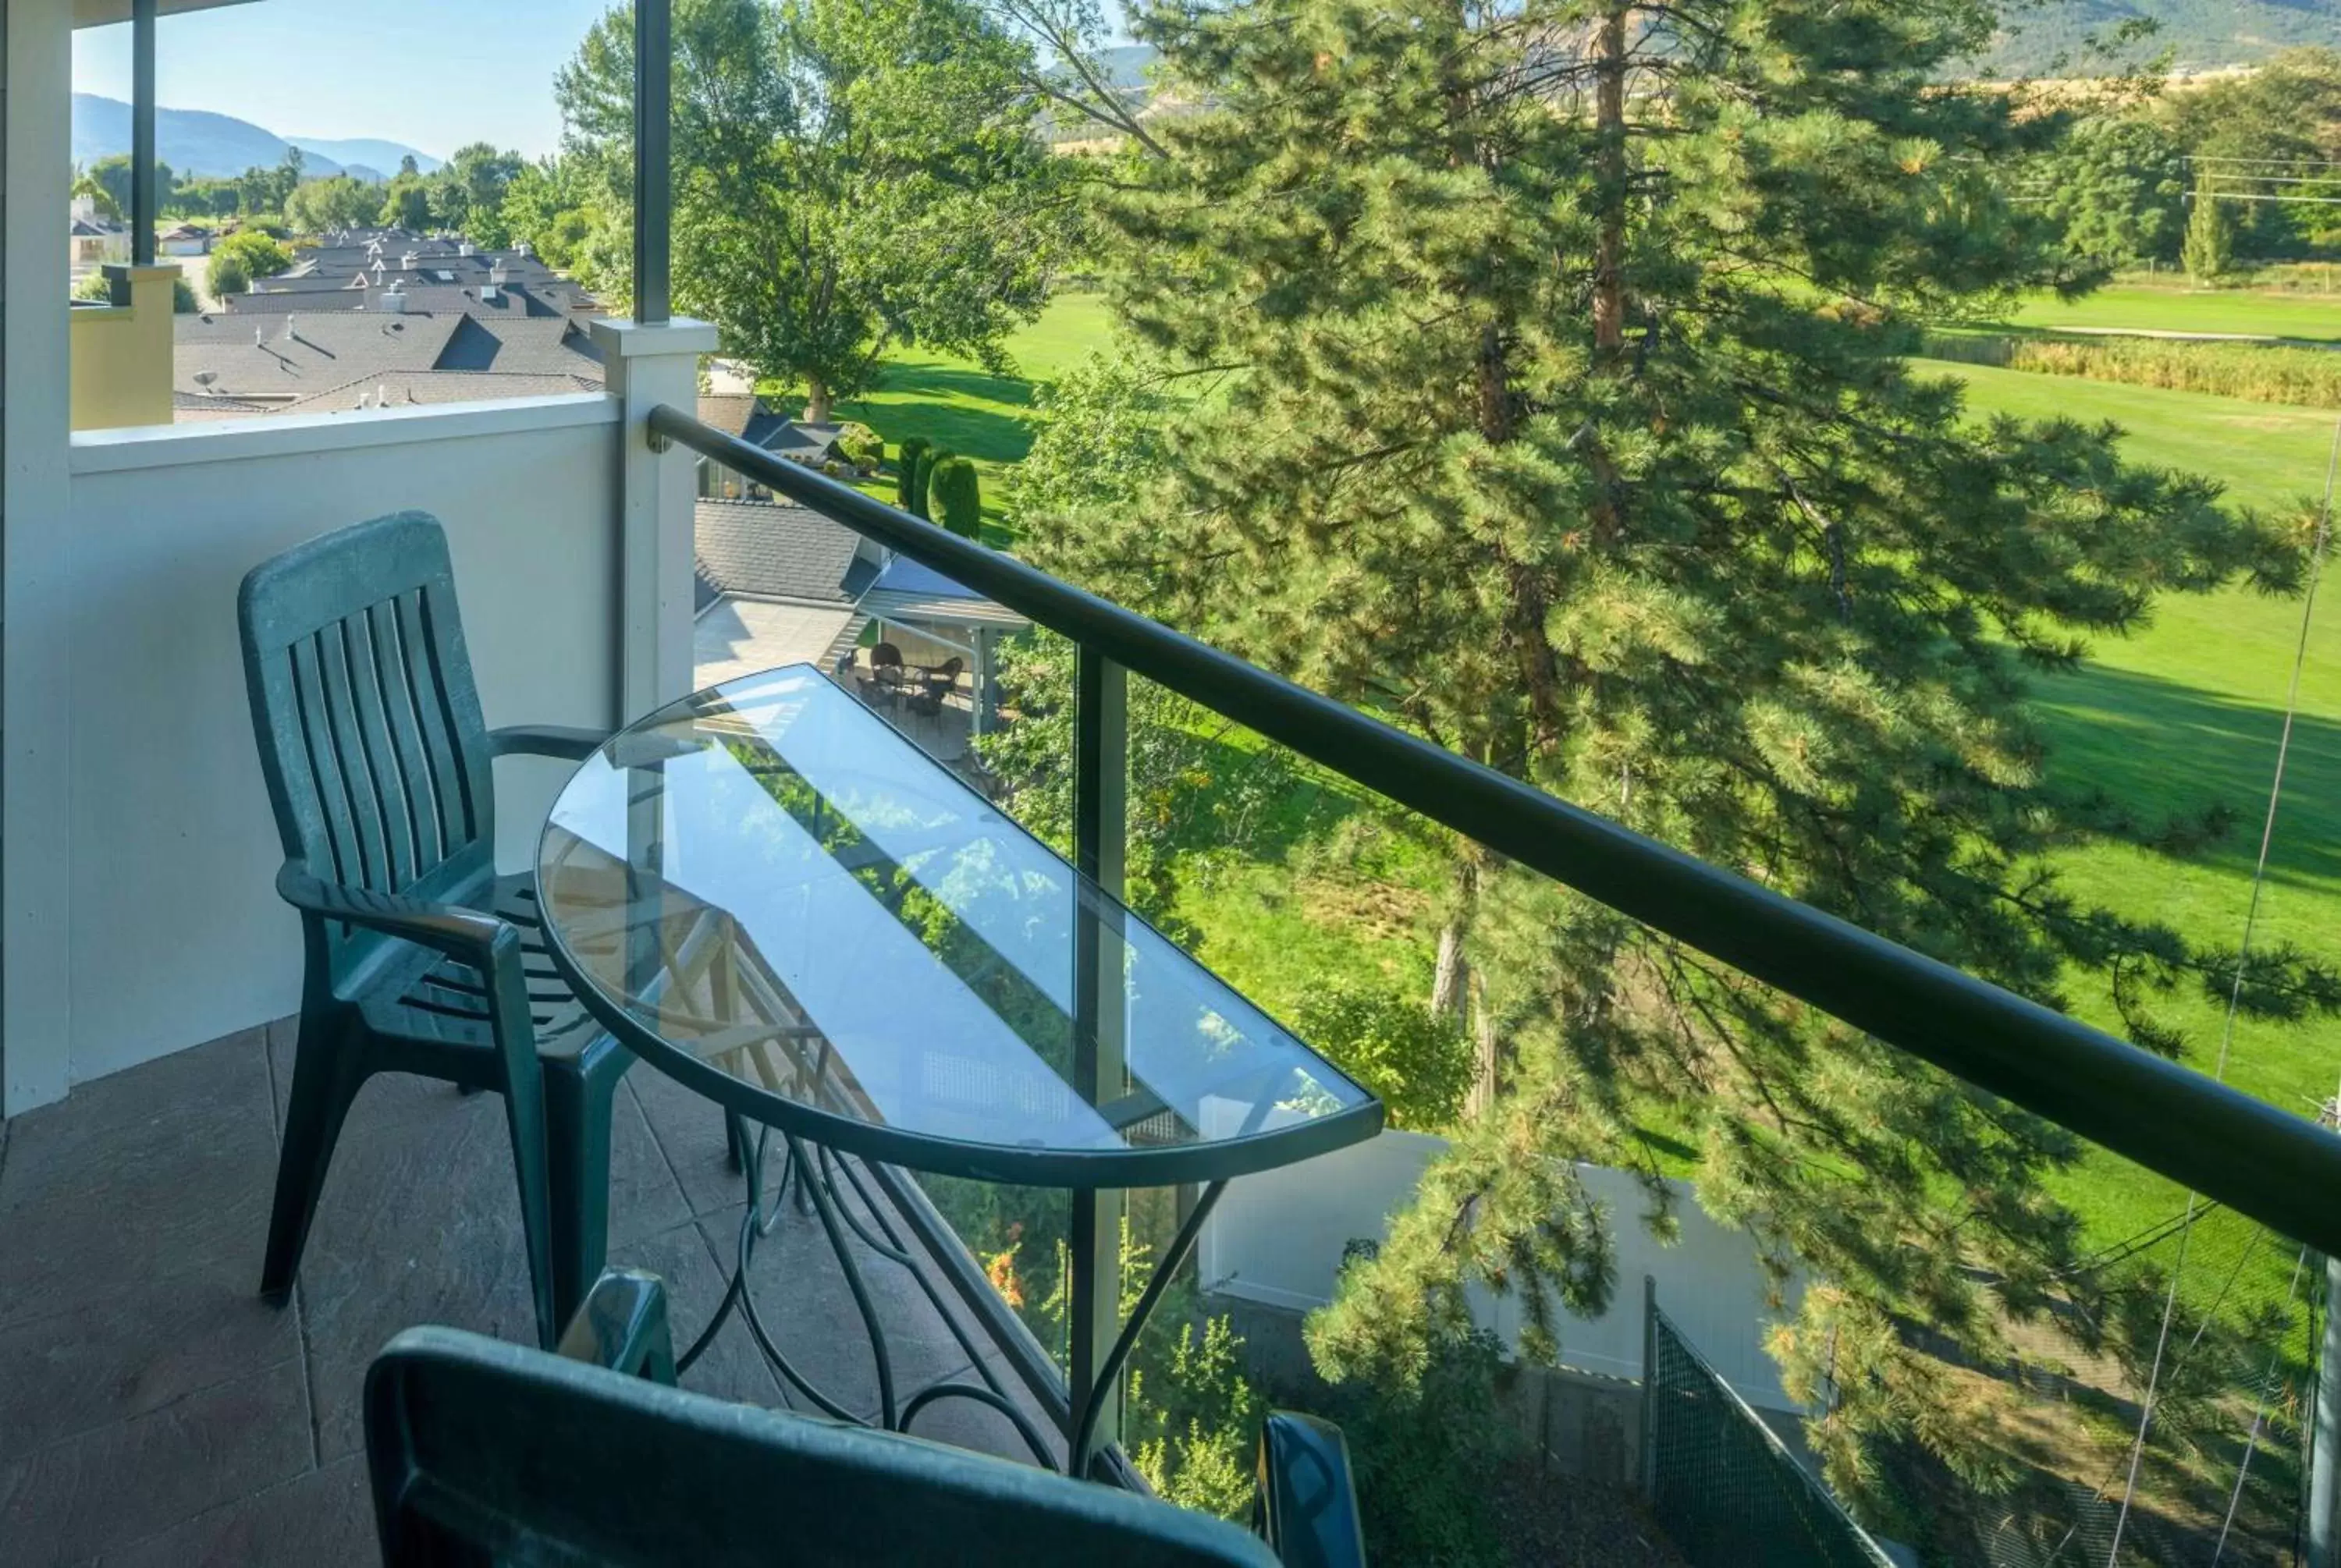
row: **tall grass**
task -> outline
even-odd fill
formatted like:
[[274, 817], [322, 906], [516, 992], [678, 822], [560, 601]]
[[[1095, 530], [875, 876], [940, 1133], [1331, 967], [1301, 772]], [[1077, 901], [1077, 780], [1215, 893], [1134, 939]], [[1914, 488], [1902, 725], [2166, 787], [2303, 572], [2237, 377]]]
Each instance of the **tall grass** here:
[[1993, 367], [2301, 406], [2341, 407], [2341, 352], [2304, 347], [2117, 337], [2081, 339], [2031, 335], [1936, 332], [1926, 333], [1922, 352], [1926, 357]]

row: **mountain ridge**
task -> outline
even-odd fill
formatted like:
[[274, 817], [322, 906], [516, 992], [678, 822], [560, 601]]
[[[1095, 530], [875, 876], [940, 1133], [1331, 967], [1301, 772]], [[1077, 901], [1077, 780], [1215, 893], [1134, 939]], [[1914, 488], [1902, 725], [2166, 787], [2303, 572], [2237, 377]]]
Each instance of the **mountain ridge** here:
[[[396, 172], [402, 157], [412, 154], [425, 174], [438, 167], [441, 161], [414, 148], [382, 138], [287, 138], [249, 121], [214, 111], [156, 107], [157, 157], [180, 177], [231, 178], [254, 166], [274, 166], [293, 144], [302, 147], [306, 175], [327, 178], [345, 172], [379, 181]], [[85, 167], [101, 158], [130, 150], [130, 104], [95, 94], [73, 93], [71, 147], [74, 163]]]

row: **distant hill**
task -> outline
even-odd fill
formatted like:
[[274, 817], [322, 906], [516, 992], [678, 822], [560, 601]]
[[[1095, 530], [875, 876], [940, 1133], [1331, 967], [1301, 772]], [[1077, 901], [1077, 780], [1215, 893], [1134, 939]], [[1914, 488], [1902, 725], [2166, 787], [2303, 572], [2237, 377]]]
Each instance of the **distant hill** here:
[[360, 177], [386, 178], [398, 171], [403, 157], [414, 156], [420, 172], [429, 174], [440, 166], [440, 161], [403, 144], [375, 138], [351, 138], [336, 139], [294, 135], [284, 138], [303, 149], [305, 157], [314, 160], [321, 156], [344, 165], [344, 171]]
[[[2159, 24], [2156, 34], [2124, 51], [2120, 65], [2140, 64], [2168, 49], [2177, 71], [2197, 72], [2256, 63], [2285, 49], [2312, 45], [2341, 48], [2341, 0], [2044, 0], [2007, 7], [2008, 28], [1979, 67], [1984, 76], [2028, 75], [2056, 71], [2084, 74], [2104, 74], [2106, 65], [2081, 53], [2087, 38], [2106, 35], [2125, 21], [2146, 16]], [[1115, 88], [1142, 88], [1158, 52], [1145, 44], [1101, 49], [1097, 57]]]
[[1110, 84], [1118, 87], [1137, 87], [1144, 84], [1147, 71], [1156, 61], [1159, 53], [1152, 45], [1135, 44], [1107, 48], [1098, 51], [1097, 62], [1106, 72]]
[[2103, 35], [2128, 19], [2148, 16], [2159, 25], [2156, 34], [2125, 51], [2124, 64], [2144, 61], [2167, 49], [2172, 52], [2174, 68], [2186, 73], [2256, 63], [2286, 48], [2314, 45], [2341, 47], [2341, 0], [2050, 0], [2045, 5], [2009, 7], [2007, 32], [1983, 65], [1987, 74], [2099, 74], [2106, 68], [2083, 57], [2080, 46], [2090, 35]]
[[[248, 121], [213, 112], [157, 107], [156, 117], [157, 155], [177, 174], [196, 177], [229, 178], [254, 166], [270, 166], [281, 162], [291, 141]], [[403, 157], [411, 154], [424, 173], [439, 167], [439, 160], [401, 144], [378, 139], [324, 139], [301, 140], [306, 174], [322, 178], [346, 172], [378, 180], [397, 170]], [[107, 155], [130, 151], [130, 104], [96, 94], [75, 93], [72, 98], [72, 158], [84, 166]]]

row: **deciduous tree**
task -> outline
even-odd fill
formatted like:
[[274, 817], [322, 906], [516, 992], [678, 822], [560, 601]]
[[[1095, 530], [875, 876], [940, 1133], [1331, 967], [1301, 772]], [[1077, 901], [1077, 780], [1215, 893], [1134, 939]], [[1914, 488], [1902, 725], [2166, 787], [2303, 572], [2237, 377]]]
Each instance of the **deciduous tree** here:
[[[833, 400], [864, 391], [888, 352], [919, 346], [1002, 364], [1001, 338], [1043, 300], [1061, 225], [1056, 174], [1033, 132], [1034, 106], [1019, 82], [1022, 50], [965, 0], [686, 0], [675, 8], [673, 289], [677, 304], [718, 323], [729, 352], [767, 377], [804, 386], [809, 419], [828, 420]], [[598, 23], [557, 81], [568, 152], [601, 176], [603, 211], [622, 226], [630, 212], [632, 20], [623, 7]]]

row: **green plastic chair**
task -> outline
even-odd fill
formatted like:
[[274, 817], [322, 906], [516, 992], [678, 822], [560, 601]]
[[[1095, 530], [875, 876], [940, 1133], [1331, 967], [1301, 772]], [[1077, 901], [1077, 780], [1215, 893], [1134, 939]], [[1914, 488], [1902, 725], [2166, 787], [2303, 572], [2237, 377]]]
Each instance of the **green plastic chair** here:
[[612, 1270], [562, 1343], [562, 1356], [443, 1328], [413, 1328], [393, 1338], [370, 1367], [365, 1394], [366, 1443], [383, 1560], [389, 1568], [502, 1563], [750, 1565], [955, 1565], [1108, 1564], [1123, 1568], [1363, 1568], [1340, 1434], [1312, 1423], [1300, 1445], [1315, 1452], [1293, 1496], [1277, 1506], [1295, 1534], [1317, 1544], [1335, 1533], [1306, 1527], [1294, 1513], [1336, 1499], [1346, 1504], [1350, 1556], [1285, 1555], [1230, 1524], [1126, 1492], [909, 1437], [722, 1402], [656, 1382], [672, 1367], [662, 1288], [654, 1275]]
[[493, 758], [517, 753], [583, 760], [605, 739], [598, 732], [549, 726], [486, 730], [467, 655], [443, 531], [428, 514], [403, 511], [324, 536], [255, 567], [242, 582], [238, 608], [247, 686], [264, 770], [285, 857], [276, 890], [303, 915], [304, 972], [298, 1042], [262, 1280], [263, 1296], [282, 1305], [293, 1285], [336, 1140], [359, 1087], [376, 1072], [413, 1073], [503, 1096], [517, 1176], [540, 1339], [547, 1346], [600, 1271], [606, 1244], [611, 1097], [633, 1057], [587, 1016], [545, 957], [532, 877], [496, 874]]

